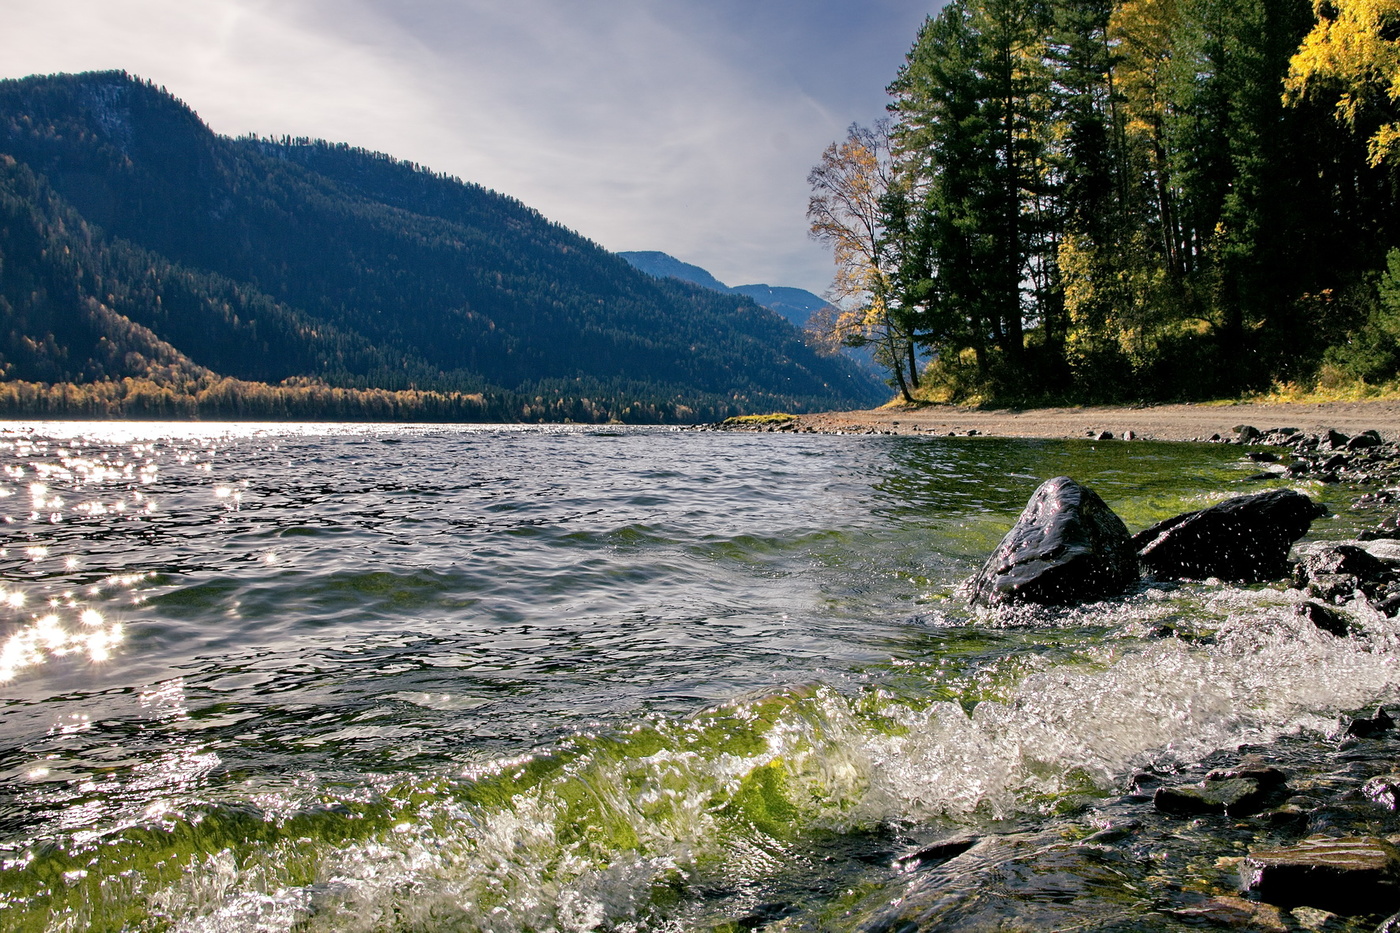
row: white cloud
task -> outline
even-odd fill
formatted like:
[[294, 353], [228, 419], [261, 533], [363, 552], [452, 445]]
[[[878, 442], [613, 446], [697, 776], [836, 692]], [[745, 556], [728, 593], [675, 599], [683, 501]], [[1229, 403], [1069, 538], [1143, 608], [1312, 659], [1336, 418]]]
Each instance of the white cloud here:
[[[901, 0], [857, 6], [823, 0], [846, 17], [820, 21], [823, 4], [664, 0], [513, 0], [280, 0], [8, 0], [0, 19], [0, 54], [7, 76], [116, 68], [153, 80], [190, 104], [217, 132], [323, 137], [389, 153], [503, 191], [611, 249], [659, 249], [703, 266], [731, 285], [762, 281], [821, 289], [829, 276], [829, 258], [805, 236], [806, 173], [824, 147], [852, 121], [877, 117], [883, 83], [891, 78], [921, 16], [917, 3]], [[870, 34], [853, 32], [857, 11], [867, 11], [871, 28], [903, 33], [879, 38], [895, 51], [886, 62], [845, 61], [831, 53], [849, 39], [867, 57]]]

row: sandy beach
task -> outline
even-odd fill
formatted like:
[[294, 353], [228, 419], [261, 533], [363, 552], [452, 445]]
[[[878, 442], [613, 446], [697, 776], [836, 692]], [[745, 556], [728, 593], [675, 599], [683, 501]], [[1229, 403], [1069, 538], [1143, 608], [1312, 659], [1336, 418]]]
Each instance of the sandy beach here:
[[1121, 439], [1128, 432], [1139, 440], [1208, 441], [1214, 437], [1233, 439], [1236, 426], [1249, 425], [1264, 431], [1288, 426], [1310, 434], [1333, 429], [1350, 435], [1374, 428], [1389, 441], [1400, 440], [1400, 399], [1353, 402], [1295, 403], [1180, 404], [1122, 407], [1078, 407], [1031, 409], [979, 409], [950, 406], [820, 413], [798, 416], [798, 429], [829, 433], [885, 433], [938, 435], [975, 433], [990, 436], [1039, 438], [1086, 438], [1108, 432]]

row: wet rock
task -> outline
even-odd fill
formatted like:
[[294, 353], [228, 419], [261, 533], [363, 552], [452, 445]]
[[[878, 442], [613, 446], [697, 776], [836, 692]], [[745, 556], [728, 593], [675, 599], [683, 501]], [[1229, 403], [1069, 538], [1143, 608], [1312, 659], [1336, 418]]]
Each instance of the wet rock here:
[[1400, 851], [1384, 840], [1372, 837], [1328, 838], [1314, 836], [1294, 846], [1252, 850], [1241, 868], [1244, 887], [1269, 903], [1285, 907], [1308, 906], [1348, 916], [1369, 913], [1390, 913], [1400, 906]]
[[979, 840], [975, 837], [959, 837], [954, 839], [944, 840], [899, 857], [894, 860], [893, 864], [896, 869], [907, 870], [936, 867], [950, 861], [975, 846]]
[[1362, 540], [1375, 540], [1400, 539], [1400, 515], [1393, 515], [1381, 520], [1377, 529], [1373, 531], [1364, 531], [1358, 536]]
[[1268, 792], [1257, 780], [1242, 777], [1228, 779], [1208, 780], [1196, 785], [1181, 785], [1159, 788], [1153, 796], [1154, 807], [1160, 812], [1186, 816], [1209, 814], [1224, 814], [1232, 816], [1244, 816], [1259, 812], [1263, 808]]
[[1209, 771], [1205, 779], [1206, 783], [1244, 778], [1256, 781], [1264, 790], [1272, 790], [1285, 785], [1288, 776], [1281, 770], [1270, 765], [1259, 756], [1250, 754], [1234, 767]]
[[1345, 602], [1353, 597], [1361, 588], [1361, 581], [1358, 577], [1348, 574], [1318, 574], [1307, 582], [1304, 588], [1309, 596], [1335, 603]]
[[1400, 912], [1388, 918], [1376, 929], [1375, 933], [1400, 933]]
[[1155, 808], [1161, 812], [1182, 815], [1222, 813], [1232, 816], [1243, 816], [1259, 812], [1269, 797], [1286, 784], [1287, 777], [1284, 772], [1270, 765], [1259, 756], [1251, 754], [1233, 767], [1211, 770], [1200, 784], [1159, 787], [1153, 797]]
[[1305, 580], [1319, 573], [1338, 574], [1350, 574], [1364, 580], [1382, 579], [1389, 575], [1389, 569], [1385, 563], [1361, 547], [1343, 544], [1330, 546], [1313, 551], [1303, 556], [1296, 569], [1295, 579]]
[[1396, 573], [1390, 565], [1356, 545], [1334, 545], [1306, 554], [1294, 568], [1294, 585], [1319, 598], [1335, 602], [1349, 599], [1357, 590], [1374, 599], [1383, 598], [1397, 581]]
[[1346, 447], [1351, 438], [1346, 435], [1334, 430], [1329, 430], [1325, 437], [1325, 442], [1328, 447], [1332, 449], [1341, 449]]
[[1264, 435], [1259, 430], [1249, 425], [1238, 425], [1233, 428], [1240, 444], [1249, 444], [1257, 442]]
[[971, 603], [990, 605], [1018, 603], [1063, 604], [1116, 595], [1140, 579], [1137, 560], [1126, 526], [1097, 494], [1068, 477], [1057, 477], [1039, 486], [1018, 520], [969, 585]]
[[1116, 825], [1108, 826], [1094, 833], [1082, 840], [1083, 844], [1111, 845], [1119, 843], [1131, 836], [1142, 828], [1142, 824], [1136, 820], [1128, 820]]
[[1204, 922], [1219, 927], [1257, 931], [1264, 933], [1287, 933], [1289, 928], [1277, 907], [1231, 896], [1216, 896], [1197, 906], [1167, 911], [1172, 917], [1192, 923]]
[[1352, 719], [1344, 731], [1344, 736], [1360, 738], [1371, 738], [1393, 729], [1394, 721], [1388, 714], [1383, 707], [1378, 707], [1374, 715], [1369, 718], [1360, 718]]
[[1162, 776], [1149, 772], [1140, 772], [1133, 777], [1129, 784], [1128, 793], [1130, 797], [1140, 801], [1150, 800], [1158, 787], [1162, 784]]
[[1393, 618], [1400, 613], [1400, 591], [1390, 592], [1370, 601], [1371, 606], [1376, 610], [1388, 618]]
[[1319, 629], [1337, 637], [1345, 637], [1352, 633], [1351, 621], [1344, 614], [1332, 608], [1311, 600], [1298, 605], [1295, 609], [1295, 613], [1299, 616], [1306, 619]]
[[1298, 907], [1289, 912], [1292, 917], [1303, 930], [1324, 931], [1337, 929], [1337, 924], [1342, 919], [1337, 915], [1331, 912], [1309, 907]]
[[1307, 496], [1286, 488], [1231, 499], [1214, 506], [1168, 519], [1138, 533], [1132, 539], [1144, 569], [1159, 579], [1169, 578], [1203, 579], [1209, 577], [1238, 582], [1261, 582], [1287, 576], [1287, 557], [1293, 543], [1307, 533], [1312, 521], [1327, 512]]
[[748, 914], [735, 920], [732, 925], [739, 930], [757, 930], [769, 926], [797, 913], [800, 908], [782, 901], [758, 905]]
[[1289, 833], [1301, 833], [1309, 827], [1310, 815], [1309, 811], [1295, 804], [1286, 803], [1279, 807], [1265, 812], [1260, 815], [1265, 823], [1277, 830]]
[[1383, 807], [1388, 810], [1395, 811], [1400, 805], [1400, 775], [1392, 774], [1374, 776], [1361, 786], [1361, 794], [1374, 803]]

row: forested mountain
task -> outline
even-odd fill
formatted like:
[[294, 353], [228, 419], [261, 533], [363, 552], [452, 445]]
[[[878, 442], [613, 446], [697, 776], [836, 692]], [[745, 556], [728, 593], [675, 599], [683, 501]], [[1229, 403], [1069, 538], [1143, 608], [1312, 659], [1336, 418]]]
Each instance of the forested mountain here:
[[158, 88], [118, 72], [0, 81], [0, 318], [0, 361], [7, 384], [76, 384], [103, 398], [121, 397], [123, 379], [181, 398], [175, 412], [224, 414], [184, 399], [222, 384], [222, 398], [247, 397], [236, 413], [311, 417], [318, 399], [339, 398], [336, 416], [353, 415], [354, 391], [375, 391], [364, 415], [381, 414], [386, 393], [394, 393], [395, 416], [411, 417], [415, 403], [434, 418], [668, 421], [710, 419], [744, 411], [860, 405], [881, 398], [881, 388], [845, 360], [817, 355], [787, 321], [746, 299], [640, 274], [625, 261], [507, 197], [382, 155], [308, 139], [231, 139], [213, 134], [189, 108]]
[[[1369, 387], [1395, 380], [1400, 366], [1400, 253], [1400, 189], [1400, 6], [1360, 0], [951, 0], [925, 22], [890, 89], [891, 120], [834, 142], [811, 173], [813, 233], [834, 247], [845, 314], [830, 322], [835, 338], [878, 345], [884, 363], [910, 394], [931, 386], [945, 397], [1029, 402], [1199, 398], [1266, 389], [1279, 383]], [[916, 364], [915, 347], [938, 356], [931, 372]]]

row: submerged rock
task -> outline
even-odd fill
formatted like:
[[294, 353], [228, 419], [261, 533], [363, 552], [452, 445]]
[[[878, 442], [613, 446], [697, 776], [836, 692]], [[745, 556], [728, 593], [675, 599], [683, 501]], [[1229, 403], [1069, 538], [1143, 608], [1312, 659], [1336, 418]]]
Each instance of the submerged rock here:
[[894, 867], [902, 871], [940, 866], [970, 850], [979, 841], [977, 837], [962, 836], [928, 845], [918, 850], [896, 858], [893, 863]]
[[1400, 904], [1400, 851], [1383, 839], [1368, 837], [1335, 838], [1311, 837], [1294, 846], [1255, 850], [1245, 859], [1242, 874], [1245, 888], [1269, 903], [1287, 907], [1305, 905], [1345, 915], [1393, 912]]
[[1153, 798], [1154, 807], [1160, 812], [1177, 815], [1226, 814], [1230, 816], [1242, 816], [1258, 813], [1277, 789], [1285, 785], [1286, 777], [1282, 771], [1250, 758], [1234, 768], [1211, 771], [1200, 784], [1159, 787]]
[[1182, 785], [1158, 788], [1153, 799], [1154, 807], [1160, 812], [1178, 815], [1223, 814], [1242, 816], [1258, 812], [1263, 808], [1267, 794], [1257, 781], [1247, 778], [1209, 781], [1196, 785]]
[[1223, 580], [1251, 583], [1277, 579], [1288, 575], [1287, 557], [1293, 543], [1307, 533], [1312, 521], [1327, 511], [1305, 495], [1287, 488], [1227, 500], [1214, 506], [1166, 519], [1132, 537], [1144, 569], [1159, 579], [1202, 579], [1213, 576]]
[[1213, 897], [1196, 906], [1167, 911], [1170, 915], [1193, 924], [1203, 922], [1219, 928], [1252, 930], [1261, 933], [1288, 933], [1289, 928], [1278, 908], [1271, 905], [1250, 901], [1243, 898], [1222, 895]]
[[1097, 494], [1066, 476], [1045, 481], [1034, 493], [1018, 520], [969, 585], [971, 603], [993, 605], [1017, 603], [1064, 604], [1119, 594], [1139, 579], [1137, 558], [1126, 526]]

